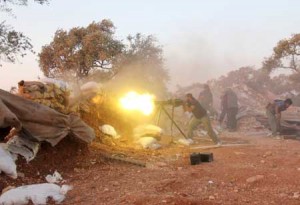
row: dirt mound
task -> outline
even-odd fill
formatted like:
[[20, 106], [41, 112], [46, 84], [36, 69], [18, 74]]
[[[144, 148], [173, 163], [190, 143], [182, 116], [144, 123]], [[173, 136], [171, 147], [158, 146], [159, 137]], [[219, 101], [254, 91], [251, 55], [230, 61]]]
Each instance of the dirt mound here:
[[4, 188], [8, 186], [18, 186], [24, 184], [41, 183], [45, 183], [45, 175], [52, 174], [56, 170], [60, 172], [64, 177], [64, 174], [69, 173], [74, 170], [74, 167], [79, 166], [84, 166], [84, 164], [90, 157], [91, 153], [87, 144], [82, 142], [79, 140], [68, 136], [60, 142], [57, 146], [53, 147], [48, 143], [42, 143], [41, 148], [37, 155], [35, 159], [27, 163], [24, 158], [19, 156], [18, 160], [16, 161], [19, 178], [15, 180], [11, 179], [5, 175], [1, 173], [0, 184], [0, 191]]

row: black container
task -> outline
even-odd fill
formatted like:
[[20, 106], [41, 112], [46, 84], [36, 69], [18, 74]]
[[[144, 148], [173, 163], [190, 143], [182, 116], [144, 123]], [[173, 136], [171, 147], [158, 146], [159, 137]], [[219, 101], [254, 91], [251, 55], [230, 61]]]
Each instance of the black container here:
[[201, 158], [200, 153], [194, 153], [190, 154], [190, 161], [191, 165], [196, 165], [201, 163]]
[[213, 153], [200, 153], [200, 158], [201, 162], [212, 162], [213, 160]]

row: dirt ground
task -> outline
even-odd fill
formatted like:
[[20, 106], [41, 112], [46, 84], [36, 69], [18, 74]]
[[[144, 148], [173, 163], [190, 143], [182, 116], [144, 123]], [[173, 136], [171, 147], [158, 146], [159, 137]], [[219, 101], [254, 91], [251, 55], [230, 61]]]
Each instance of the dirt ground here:
[[[199, 144], [188, 147], [172, 145], [162, 149], [153, 151], [136, 150], [131, 148], [116, 148], [95, 142], [92, 146], [88, 147], [73, 140], [66, 139], [53, 148], [45, 144], [36, 158], [28, 164], [22, 160], [18, 161], [18, 171], [22, 175], [16, 180], [11, 180], [2, 174], [0, 182], [1, 188], [8, 186], [18, 186], [23, 184], [40, 183], [45, 182], [45, 176], [52, 173], [56, 170], [62, 174], [66, 184], [72, 185], [73, 189], [62, 204], [76, 204], [80, 205], [95, 204], [202, 204], [300, 204], [300, 158], [299, 141], [293, 140], [276, 140], [259, 134], [231, 133], [223, 132], [220, 137], [224, 141], [236, 142], [245, 141], [248, 145], [223, 147], [205, 150], [195, 149]], [[199, 165], [190, 166], [189, 155], [193, 152], [212, 152], [214, 156], [214, 161], [210, 163], [203, 163]], [[138, 165], [104, 157], [102, 153], [116, 153], [119, 157], [129, 156], [142, 164]]]

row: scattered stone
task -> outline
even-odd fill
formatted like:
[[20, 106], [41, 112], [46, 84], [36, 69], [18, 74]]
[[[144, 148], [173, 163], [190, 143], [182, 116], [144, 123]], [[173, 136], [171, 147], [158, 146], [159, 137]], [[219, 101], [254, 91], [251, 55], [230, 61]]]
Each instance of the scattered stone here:
[[180, 171], [184, 168], [182, 167], [178, 167], [177, 170]]
[[239, 155], [244, 155], [245, 153], [244, 152], [240, 152], [236, 151], [235, 153], [234, 151], [234, 154]]
[[214, 183], [211, 179], [210, 181], [209, 179], [208, 184], [213, 184]]
[[300, 193], [299, 192], [295, 192], [294, 194], [293, 192], [293, 197], [294, 199], [298, 199], [300, 197]]
[[258, 175], [251, 177], [246, 180], [246, 182], [251, 183], [253, 183], [260, 180], [264, 178], [264, 176], [262, 175]]
[[265, 163], [265, 160], [263, 160], [259, 161], [263, 164]]
[[21, 178], [24, 178], [25, 176], [25, 174], [21, 172], [17, 172], [17, 176]]
[[211, 195], [210, 197], [209, 195], [209, 200], [215, 200], [215, 197]]
[[75, 168], [74, 167], [74, 172], [79, 173], [83, 171], [85, 169]]
[[158, 162], [157, 161], [156, 166], [161, 167], [166, 167], [168, 165], [166, 163], [162, 162]]
[[162, 200], [162, 203], [167, 203], [167, 200]]
[[119, 186], [121, 184], [119, 182], [115, 181], [111, 184], [114, 186]]
[[265, 158], [269, 156], [272, 156], [272, 152], [270, 151], [266, 151], [268, 152], [264, 152], [266, 153], [262, 156]]
[[187, 197], [189, 195], [185, 193], [179, 193], [178, 195], [182, 196], [183, 197]]
[[96, 162], [96, 159], [92, 159], [94, 160], [90, 160], [90, 162], [92, 165], [96, 164], [97, 160]]

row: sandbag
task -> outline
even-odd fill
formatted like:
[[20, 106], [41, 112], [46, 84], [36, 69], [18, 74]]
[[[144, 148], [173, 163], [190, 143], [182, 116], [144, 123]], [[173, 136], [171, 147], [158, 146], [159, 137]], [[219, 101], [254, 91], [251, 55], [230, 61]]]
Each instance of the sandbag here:
[[160, 143], [159, 145], [156, 139], [152, 137], [146, 136], [144, 137], [143, 137], [137, 140], [136, 143], [140, 145], [145, 149], [157, 149], [161, 147]]
[[15, 179], [17, 178], [17, 173], [15, 161], [12, 156], [7, 150], [6, 148], [6, 144], [2, 143], [0, 145], [0, 172], [2, 172], [2, 171], [7, 175], [12, 178]]
[[56, 203], [60, 203], [65, 199], [65, 195], [66, 195], [68, 191], [72, 189], [72, 187], [67, 185], [59, 186], [55, 184], [48, 183], [44, 183], [42, 184], [38, 184], [22, 186], [14, 189], [11, 189], [4, 193], [0, 196], [0, 205], [24, 205], [28, 204], [30, 200], [31, 200], [34, 205], [46, 205], [47, 203], [48, 197], [53, 199]]
[[144, 124], [146, 125], [141, 125], [137, 127], [133, 130], [134, 134], [134, 140], [137, 140], [142, 137], [148, 135], [146, 136], [150, 136], [159, 139], [162, 133], [162, 129], [159, 127], [154, 125], [148, 124]]
[[24, 81], [23, 85], [19, 85], [19, 95], [26, 98], [38, 103], [45, 105], [58, 111], [59, 112], [67, 114], [70, 113], [68, 108], [70, 92], [67, 88], [67, 85], [60, 85], [64, 83], [63, 81], [58, 81], [54, 79], [50, 79], [45, 82], [46, 84], [40, 82], [34, 81]]
[[112, 137], [116, 139], [120, 138], [120, 136], [119, 136], [114, 128], [115, 127], [113, 127], [110, 125], [105, 124], [105, 125], [100, 126], [99, 128], [103, 133]]

